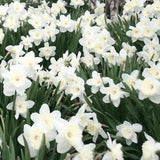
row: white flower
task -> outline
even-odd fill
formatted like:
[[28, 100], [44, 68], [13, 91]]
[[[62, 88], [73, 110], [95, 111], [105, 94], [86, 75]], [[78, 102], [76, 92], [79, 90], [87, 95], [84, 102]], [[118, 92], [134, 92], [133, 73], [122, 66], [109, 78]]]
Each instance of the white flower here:
[[131, 37], [133, 42], [137, 41], [138, 38], [139, 40], [139, 37], [142, 37], [142, 32], [140, 28], [131, 26], [130, 27], [131, 30], [127, 31], [126, 35], [130, 37]]
[[91, 35], [89, 36], [85, 36], [79, 39], [80, 46], [81, 44], [83, 46], [83, 50], [84, 52], [88, 51], [89, 52], [93, 52], [94, 51], [95, 41], [96, 37], [95, 39], [95, 35]]
[[98, 121], [95, 113], [93, 113], [93, 120], [90, 120], [88, 121], [87, 130], [89, 133], [90, 134], [93, 136], [93, 142], [96, 142], [97, 139], [99, 134], [104, 138], [107, 138], [107, 136], [103, 129], [102, 128], [102, 123], [101, 125]]
[[35, 123], [37, 123], [41, 121], [44, 121], [45, 126], [46, 125], [48, 132], [50, 132], [50, 135], [52, 135], [52, 140], [55, 139], [56, 135], [57, 135], [56, 133], [55, 124], [55, 120], [56, 118], [60, 118], [61, 115], [59, 111], [54, 111], [50, 113], [50, 110], [48, 105], [47, 104], [43, 104], [40, 109], [39, 111], [39, 115], [38, 113], [32, 113], [31, 116], [31, 120]]
[[82, 23], [89, 24], [89, 25], [94, 22], [95, 14], [91, 14], [88, 10], [86, 11], [85, 11], [84, 15], [80, 18], [82, 18]]
[[33, 38], [33, 41], [36, 46], [40, 45], [40, 44], [43, 39], [44, 34], [43, 29], [36, 28], [36, 29], [29, 30], [29, 34], [31, 38], [32, 40]]
[[129, 74], [123, 73], [122, 76], [123, 81], [130, 87], [131, 90], [132, 88], [133, 87], [136, 91], [137, 88], [136, 83], [139, 72], [138, 70], [135, 70], [130, 73], [132, 74]]
[[64, 153], [68, 151], [72, 146], [77, 150], [79, 151], [80, 150], [83, 148], [82, 135], [82, 130], [79, 126], [78, 124], [80, 120], [75, 117], [73, 117], [69, 122], [63, 119], [57, 119], [55, 126], [58, 132], [58, 134], [56, 138], [57, 146], [57, 152], [60, 153]]
[[9, 13], [11, 14], [7, 15], [6, 19], [5, 17], [5, 22], [3, 23], [3, 27], [10, 29], [8, 30], [14, 30], [12, 31], [17, 32], [17, 30], [20, 26], [20, 20], [19, 22], [17, 15], [16, 17], [13, 13]]
[[117, 132], [116, 136], [124, 137], [126, 140], [127, 145], [131, 145], [132, 142], [137, 143], [137, 134], [134, 132], [141, 132], [142, 130], [142, 126], [139, 124], [138, 123], [132, 124], [127, 121], [124, 121], [123, 124], [116, 126], [117, 131], [118, 129], [118, 134]]
[[93, 71], [92, 74], [92, 78], [87, 80], [87, 82], [86, 80], [87, 85], [93, 86], [91, 88], [92, 93], [95, 93], [93, 94], [97, 93], [100, 88], [100, 86], [101, 88], [103, 84], [102, 79], [100, 76], [100, 73], [96, 72], [98, 71]]
[[[27, 95], [25, 94], [21, 96], [17, 96], [15, 102], [15, 108], [14, 108], [16, 113], [15, 116], [16, 120], [17, 119], [19, 118], [19, 114], [20, 115], [25, 118], [27, 117], [27, 113], [28, 109], [32, 108], [35, 103], [36, 102], [34, 102], [30, 100], [25, 100], [27, 99]], [[13, 110], [13, 102], [9, 103], [6, 107], [7, 109], [12, 110]]]
[[31, 126], [30, 126], [27, 124], [24, 125], [24, 133], [19, 136], [18, 138], [18, 142], [22, 145], [24, 146], [24, 141], [23, 137], [25, 138], [28, 144], [29, 149], [31, 157], [35, 157], [41, 145], [43, 138], [43, 134], [45, 137], [45, 142], [47, 147], [49, 148], [49, 143], [52, 139], [52, 134], [50, 138], [50, 135], [48, 133], [47, 129], [46, 129], [44, 124], [41, 122], [39, 123], [35, 123]]
[[109, 151], [103, 156], [102, 160], [124, 160], [123, 155], [122, 149], [121, 151], [122, 146], [119, 142], [117, 145], [116, 140], [112, 141], [110, 135], [108, 134], [109, 139], [108, 139], [106, 143], [107, 147], [111, 150]]
[[25, 7], [25, 3], [21, 3], [21, 2], [17, 0], [13, 2], [9, 5], [9, 9], [11, 9], [14, 13], [15, 14], [21, 14], [23, 11]]
[[88, 124], [90, 118], [93, 117], [93, 113], [85, 113], [85, 110], [87, 110], [87, 105], [85, 104], [83, 104], [78, 111], [75, 116], [76, 117], [79, 119], [79, 125], [83, 128], [85, 128]]
[[52, 24], [48, 26], [45, 26], [44, 31], [44, 39], [43, 37], [44, 41], [48, 41], [50, 38], [52, 42], [55, 42], [56, 38], [56, 34], [60, 33], [59, 32], [59, 31], [60, 30], [56, 29], [56, 25], [54, 24]]
[[53, 78], [53, 84], [57, 87], [59, 84], [59, 92], [64, 90], [66, 87], [67, 83], [66, 79], [62, 76], [57, 76]]
[[40, 69], [40, 65], [39, 64], [43, 59], [39, 57], [35, 57], [35, 53], [32, 51], [31, 51], [27, 53], [26, 54], [24, 57], [20, 57], [18, 60], [21, 65], [26, 69], [26, 72], [27, 76], [33, 79], [35, 79], [36, 73], [37, 70]]
[[57, 25], [59, 26], [61, 32], [67, 32], [65, 31], [73, 32], [75, 28], [75, 21], [72, 20], [70, 15], [64, 16], [65, 15], [61, 15], [60, 18], [60, 19]]
[[93, 151], [95, 147], [95, 144], [91, 143], [89, 144], [83, 146], [83, 147], [79, 152], [73, 159], [74, 160], [93, 160], [94, 158], [94, 152]]
[[151, 47], [146, 50], [141, 51], [136, 54], [141, 58], [142, 57], [145, 61], [146, 62], [148, 63], [150, 61], [154, 61], [154, 62], [158, 61], [160, 56], [159, 57], [159, 52], [158, 52]]
[[4, 84], [3, 88], [4, 86], [3, 93], [7, 96], [11, 96], [15, 94], [15, 92], [16, 92], [21, 95], [23, 95], [26, 89], [30, 87], [31, 86], [31, 82], [27, 77], [25, 70], [21, 65], [16, 65], [14, 66], [10, 66], [10, 71], [5, 71], [2, 75], [4, 79], [3, 84]]
[[155, 141], [152, 137], [145, 133], [144, 133], [147, 140], [147, 141], [144, 142], [142, 146], [142, 154], [143, 152], [141, 159], [142, 160], [159, 160], [158, 156], [156, 154], [157, 151], [160, 151], [160, 143]]
[[55, 55], [55, 51], [56, 47], [54, 46], [49, 46], [49, 44], [47, 41], [44, 45], [44, 47], [40, 48], [39, 49], [40, 53], [39, 54], [40, 57], [45, 57], [45, 58], [47, 61], [50, 57]]
[[94, 64], [96, 64], [96, 65], [100, 63], [100, 59], [97, 57], [95, 57], [87, 51], [84, 52], [84, 57], [81, 57], [81, 60], [87, 67], [92, 68], [93, 68]]
[[75, 9], [80, 6], [83, 6], [84, 4], [84, 0], [71, 0], [70, 5], [73, 5]]
[[95, 12], [96, 15], [102, 15], [104, 12], [105, 3], [101, 3], [98, 1], [96, 1], [96, 5]]
[[132, 12], [137, 13], [139, 13], [142, 9], [146, 0], [140, 0], [142, 1], [136, 0], [126, 0], [126, 4], [124, 6], [124, 13], [127, 14], [125, 13], [130, 13], [131, 15]]
[[12, 58], [16, 58], [16, 59], [20, 56], [24, 55], [23, 46], [21, 43], [20, 45], [16, 45], [14, 46], [10, 45], [6, 47], [6, 49], [10, 54]]
[[8, 4], [4, 4], [6, 5], [0, 5], [0, 17], [2, 17], [6, 15], [7, 13], [8, 8]]
[[102, 14], [95, 19], [96, 24], [101, 27], [105, 27], [106, 23], [105, 19], [106, 20], [105, 14], [106, 13]]
[[95, 44], [93, 48], [94, 51], [98, 56], [104, 54], [102, 53], [106, 52], [108, 45], [105, 44], [105, 41], [102, 41], [101, 37], [97, 37], [94, 41], [95, 41]]
[[111, 67], [112, 64], [113, 65], [114, 65], [119, 62], [119, 58], [120, 58], [118, 53], [117, 52], [114, 47], [110, 47], [109, 51], [108, 52], [104, 52], [102, 55], [102, 56], [106, 62], [106, 59]]
[[65, 7], [66, 3], [66, 2], [62, 0], [58, 0], [56, 3], [52, 3], [51, 12], [51, 14], [55, 15], [55, 16], [61, 12], [62, 13], [66, 13], [67, 11]]
[[81, 52], [78, 52], [78, 53], [77, 57], [76, 54], [72, 53], [71, 53], [69, 57], [71, 60], [70, 59], [70, 64], [71, 66], [79, 71], [79, 67], [80, 61]]
[[156, 34], [155, 34], [152, 40], [148, 39], [149, 38], [144, 39], [145, 47], [144, 45], [145, 50], [146, 50], [151, 47], [152, 49], [158, 51], [156, 52], [160, 51], [160, 47], [159, 40]]
[[114, 84], [113, 80], [109, 78], [108, 79], [109, 87], [102, 87], [100, 90], [101, 93], [105, 94], [104, 98], [103, 96], [103, 101], [106, 103], [110, 103], [110, 99], [111, 100], [114, 106], [117, 107], [118, 107], [120, 103], [120, 99], [123, 98], [125, 97], [123, 96], [128, 96], [128, 93], [127, 93], [123, 91], [122, 90], [121, 88], [123, 87], [122, 83], [116, 84]]
[[153, 13], [154, 15], [153, 11], [154, 13], [153, 5], [149, 5], [149, 4], [144, 8], [143, 8], [141, 16], [144, 17], [153, 17]]
[[[4, 71], [7, 71], [7, 67], [6, 69], [7, 64], [5, 60], [2, 60], [0, 64], [0, 83], [2, 83], [3, 79], [3, 78], [2, 74], [6, 72]], [[1, 56], [0, 59], [2, 58]]]
[[4, 38], [4, 36], [5, 36], [3, 31], [0, 27], [0, 43], [1, 45]]
[[29, 49], [27, 48], [31, 48], [33, 45], [32, 46], [33, 40], [30, 38], [32, 37], [26, 36], [27, 37], [21, 36], [21, 40], [23, 40], [19, 43], [23, 45], [24, 45], [24, 49], [27, 50]]
[[107, 45], [107, 48], [110, 48], [114, 43], [115, 45], [115, 40], [111, 37], [110, 32], [105, 29], [102, 29], [100, 33], [98, 35], [101, 40], [104, 41], [105, 45]]
[[155, 30], [156, 31], [153, 25], [152, 24], [151, 22], [149, 25], [145, 25], [142, 30], [144, 31], [142, 33], [144, 34], [142, 36], [145, 38], [153, 38], [155, 34]]
[[160, 80], [160, 63], [155, 64], [155, 63], [150, 61], [150, 62], [147, 63], [150, 65], [150, 68], [145, 68], [146, 72], [148, 72], [154, 77], [158, 80]]
[[85, 53], [84, 51], [84, 57], [81, 57], [81, 61], [88, 67], [91, 68], [93, 68], [94, 60], [94, 59], [93, 55], [86, 51]]
[[136, 47], [135, 46], [131, 46], [127, 43], [123, 42], [122, 45], [123, 48], [121, 49], [124, 50], [126, 52], [128, 57], [132, 57], [136, 51]]
[[136, 84], [139, 91], [139, 95], [138, 96], [140, 100], [142, 100], [146, 98], [148, 98], [153, 102], [157, 104], [159, 104], [160, 102], [160, 92], [159, 94], [160, 86], [160, 82], [148, 73], [147, 70], [144, 70], [142, 74], [145, 78], [146, 79], [142, 80], [138, 79]]
[[66, 87], [65, 93], [68, 95], [68, 94], [72, 94], [71, 100], [72, 100], [78, 97], [81, 98], [82, 98], [85, 90], [84, 84], [84, 80], [82, 78], [78, 77], [75, 79], [75, 81], [69, 83]]
[[41, 27], [45, 26], [45, 22], [42, 17], [41, 15], [36, 14], [32, 14], [29, 20], [28, 21], [29, 25], [30, 24], [35, 28], [43, 28]]

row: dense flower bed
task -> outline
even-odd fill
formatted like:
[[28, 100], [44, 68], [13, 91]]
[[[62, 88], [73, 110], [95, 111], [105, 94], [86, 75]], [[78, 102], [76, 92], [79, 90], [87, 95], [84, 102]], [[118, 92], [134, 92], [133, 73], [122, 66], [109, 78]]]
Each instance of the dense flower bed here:
[[124, 8], [123, 15], [112, 21], [105, 16], [104, 3], [97, 2], [95, 6], [88, 2], [81, 0], [73, 0], [66, 2], [62, 0], [52, 3], [48, 3], [45, 1], [32, 5], [16, 0], [10, 3], [0, 5], [0, 153], [0, 159], [5, 160], [28, 160], [32, 159], [39, 160], [96, 160], [100, 159], [105, 160], [158, 160], [160, 148], [160, 60], [160, 0], [155, 0], [149, 3], [144, 0], [126, 0]]

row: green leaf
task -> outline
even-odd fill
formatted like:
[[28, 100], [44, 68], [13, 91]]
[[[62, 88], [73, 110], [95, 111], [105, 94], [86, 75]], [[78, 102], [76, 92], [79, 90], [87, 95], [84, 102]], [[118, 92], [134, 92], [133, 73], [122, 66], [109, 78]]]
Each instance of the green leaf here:
[[45, 134], [43, 134], [42, 143], [41, 141], [41, 146], [36, 156], [35, 160], [42, 160], [46, 159], [45, 156], [46, 158], [45, 150], [46, 152], [45, 139]]

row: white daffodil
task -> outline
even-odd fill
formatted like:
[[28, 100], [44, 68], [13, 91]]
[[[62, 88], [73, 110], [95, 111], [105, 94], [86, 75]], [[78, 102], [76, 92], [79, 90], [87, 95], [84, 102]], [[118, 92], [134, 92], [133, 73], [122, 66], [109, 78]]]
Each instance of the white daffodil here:
[[152, 48], [151, 47], [146, 50], [141, 51], [136, 54], [140, 57], [138, 58], [142, 58], [146, 61], [145, 62], [149, 63], [147, 62], [151, 61], [155, 62], [159, 60], [159, 54], [158, 53], [160, 52], [158, 52]]
[[15, 32], [17, 32], [17, 30], [20, 26], [20, 21], [18, 19], [19, 17], [14, 15], [12, 12], [8, 14], [7, 15], [5, 18], [5, 20], [3, 24], [3, 27]]
[[160, 51], [160, 47], [159, 40], [156, 34], [155, 34], [152, 40], [145, 38], [147, 39], [144, 39], [145, 46], [143, 47], [147, 49], [148, 48], [153, 47], [151, 48], [157, 51], [157, 52]]
[[62, 0], [58, 0], [56, 3], [52, 3], [51, 11], [51, 15], [52, 14], [56, 16], [58, 14], [62, 13], [66, 13], [67, 11], [65, 7], [66, 3], [66, 2]]
[[96, 5], [95, 12], [96, 15], [102, 15], [104, 12], [105, 3], [101, 3], [98, 1], [96, 1]]
[[72, 117], [70, 121], [67, 121], [63, 119], [57, 119], [55, 125], [56, 129], [58, 133], [57, 137], [56, 135], [57, 148], [57, 152], [60, 153], [65, 153], [69, 150], [70, 150], [72, 146], [77, 150], [79, 151], [80, 150], [83, 148], [82, 135], [83, 130], [82, 130], [78, 124], [79, 124], [79, 119], [76, 118], [76, 117]]
[[159, 94], [160, 86], [160, 82], [156, 79], [150, 74], [146, 71], [148, 70], [144, 70], [142, 74], [145, 79], [143, 80], [138, 79], [136, 84], [139, 91], [139, 95], [138, 96], [140, 100], [142, 100], [146, 98], [148, 98], [153, 102], [159, 104], [160, 102], [160, 92]]
[[96, 148], [95, 144], [91, 143], [89, 144], [83, 146], [83, 147], [79, 152], [73, 159], [74, 160], [93, 160], [94, 158], [94, 151], [93, 153], [95, 146]]
[[108, 132], [108, 136], [109, 138], [106, 143], [106, 144], [110, 151], [109, 151], [106, 153], [105, 154], [102, 159], [103, 160], [124, 160], [123, 155], [123, 153], [121, 149], [122, 149], [122, 145], [120, 143], [116, 143], [116, 140], [112, 141], [110, 136]]
[[0, 28], [0, 44], [2, 44], [5, 34], [4, 35], [3, 29]]
[[89, 120], [88, 122], [87, 129], [88, 133], [92, 135], [93, 137], [93, 142], [96, 142], [97, 139], [99, 134], [104, 138], [106, 139], [107, 137], [107, 135], [102, 128], [102, 123], [101, 125], [98, 121], [95, 113], [93, 113], [93, 120]]
[[20, 58], [18, 57], [24, 55], [23, 46], [21, 43], [20, 45], [16, 45], [14, 46], [10, 45], [6, 47], [6, 49], [11, 56], [13, 58], [17, 58], [15, 59]]
[[65, 15], [61, 15], [60, 18], [60, 19], [57, 25], [59, 26], [61, 32], [67, 32], [65, 31], [73, 32], [75, 28], [75, 21], [72, 20], [70, 15], [64, 16]]
[[87, 51], [84, 52], [84, 57], [81, 57], [81, 60], [87, 67], [92, 68], [93, 68], [94, 64], [98, 65], [100, 63], [100, 59], [97, 57], [95, 57]]
[[78, 111], [75, 116], [76, 117], [79, 119], [79, 125], [83, 128], [85, 128], [88, 124], [90, 118], [93, 117], [93, 113], [86, 113], [85, 110], [87, 110], [87, 105], [85, 104], [83, 104]]
[[142, 125], [138, 124], [139, 123], [132, 124], [127, 121], [124, 121], [123, 124], [121, 124], [117, 126], [116, 127], [117, 131], [118, 129], [118, 134], [117, 132], [116, 136], [124, 137], [126, 140], [127, 145], [131, 145], [132, 142], [136, 143], [138, 142], [137, 140], [137, 136], [136, 132], [141, 132], [142, 130]]
[[24, 146], [24, 137], [26, 141], [27, 141], [31, 157], [35, 157], [39, 149], [40, 149], [43, 138], [43, 134], [45, 138], [45, 143], [48, 148], [49, 148], [49, 143], [52, 139], [52, 135], [49, 135], [47, 129], [43, 123], [42, 121], [38, 123], [35, 123], [31, 126], [30, 126], [27, 124], [24, 125], [24, 133], [19, 136], [18, 138], [18, 142], [22, 145]]
[[[2, 83], [3, 79], [3, 78], [2, 74], [9, 71], [7, 69], [6, 65], [7, 67], [7, 62], [4, 60], [2, 60], [0, 64], [0, 83]], [[2, 58], [4, 57], [0, 57], [0, 61]]]
[[55, 120], [56, 118], [60, 118], [61, 114], [59, 111], [54, 111], [50, 113], [50, 110], [48, 105], [47, 104], [43, 104], [40, 109], [39, 112], [40, 113], [32, 113], [31, 116], [31, 120], [35, 123], [37, 123], [41, 121], [44, 121], [44, 123], [47, 127], [48, 133], [49, 131], [51, 136], [52, 134], [52, 140], [55, 139], [56, 135], [57, 135], [55, 127]]
[[[17, 119], [19, 118], [19, 114], [20, 115], [25, 118], [26, 118], [28, 109], [32, 108], [35, 103], [36, 102], [34, 102], [30, 100], [25, 100], [27, 99], [27, 95], [25, 94], [21, 96], [17, 96], [15, 102], [15, 107], [14, 109], [16, 113], [15, 116], [16, 120]], [[5, 107], [9, 110], [12, 110], [13, 108], [13, 102], [12, 102], [10, 103]]]
[[7, 13], [8, 8], [9, 8], [7, 3], [4, 5], [0, 5], [0, 17], [4, 17]]
[[69, 57], [70, 61], [70, 64], [71, 66], [79, 71], [79, 67], [80, 63], [81, 52], [78, 52], [78, 55], [77, 55], [73, 53], [71, 53]]
[[160, 63], [157, 63], [157, 64], [151, 61], [147, 63], [150, 65], [150, 68], [145, 68], [146, 72], [148, 72], [154, 77], [158, 80], [160, 80]]
[[136, 82], [138, 77], [139, 71], [137, 70], [135, 70], [130, 73], [132, 74], [129, 74], [123, 73], [122, 76], [123, 81], [130, 87], [131, 90], [132, 88], [132, 87], [136, 90], [137, 89]]
[[98, 36], [103, 42], [104, 40], [105, 46], [106, 44], [109, 49], [112, 45], [116, 44], [115, 43], [115, 40], [111, 37], [110, 32], [106, 29], [103, 28], [99, 33]]
[[25, 3], [22, 3], [18, 0], [16, 0], [9, 5], [9, 9], [11, 9], [12, 10], [14, 14], [22, 14], [22, 12], [23, 12], [25, 7]]
[[110, 66], [114, 65], [119, 62], [119, 58], [120, 58], [118, 53], [117, 52], [114, 47], [110, 47], [109, 51], [108, 52], [104, 52], [102, 55], [102, 56], [106, 62], [107, 60]]
[[91, 14], [88, 10], [86, 11], [85, 11], [84, 15], [80, 18], [82, 18], [82, 23], [89, 24], [89, 25], [94, 22], [95, 14]]
[[75, 10], [78, 6], [79, 7], [84, 5], [84, 1], [82, 0], [71, 0], [70, 5], [74, 6]]
[[85, 36], [79, 39], [80, 46], [81, 44], [83, 46], [83, 50], [84, 52], [88, 51], [89, 52], [93, 52], [94, 51], [95, 41], [96, 38], [95, 35], [88, 35], [90, 36]]
[[155, 141], [152, 137], [145, 133], [144, 133], [147, 140], [147, 141], [144, 142], [142, 146], [142, 155], [141, 160], [159, 160], [158, 155], [155, 154], [157, 153], [155, 152], [160, 151], [160, 143]]
[[123, 87], [122, 83], [116, 84], [114, 84], [113, 80], [109, 78], [108, 79], [109, 87], [102, 87], [100, 90], [101, 93], [105, 94], [104, 98], [103, 96], [103, 101], [106, 103], [110, 103], [110, 98], [112, 102], [115, 107], [118, 107], [120, 103], [120, 99], [126, 97], [124, 96], [128, 96], [128, 93], [127, 93], [123, 91], [122, 90], [121, 88]]
[[94, 59], [93, 55], [86, 51], [85, 53], [84, 51], [84, 55], [85, 56], [81, 57], [81, 62], [83, 62], [87, 67], [92, 68], [93, 68], [94, 60]]
[[25, 71], [25, 67], [24, 69], [21, 65], [14, 65], [16, 66], [12, 65], [14, 66], [10, 66], [10, 70], [8, 71], [4, 71], [6, 72], [2, 73], [2, 77], [4, 78], [3, 85], [4, 83], [3, 89], [3, 93], [7, 96], [11, 96], [15, 94], [16, 91], [19, 95], [23, 95], [25, 91], [25, 90], [31, 86], [31, 82], [27, 77], [27, 75]]
[[45, 57], [45, 58], [47, 61], [50, 57], [55, 55], [55, 51], [56, 47], [54, 46], [49, 46], [49, 44], [47, 41], [44, 45], [44, 47], [40, 48], [39, 49], [40, 53], [39, 54], [40, 57]]
[[126, 52], [128, 57], [132, 57], [135, 53], [136, 51], [136, 47], [134, 46], [129, 45], [128, 43], [123, 42], [122, 45], [123, 48], [120, 50]]
[[21, 40], [23, 40], [19, 43], [23, 45], [25, 50], [29, 50], [27, 49], [32, 48], [33, 44], [32, 46], [33, 40], [30, 38], [32, 37], [26, 36], [27, 37], [21, 36]]
[[100, 16], [96, 17], [95, 21], [97, 25], [103, 28], [105, 28], [105, 24], [106, 20], [105, 13], [101, 14]]
[[93, 94], [94, 92], [94, 94], [97, 93], [101, 86], [102, 88], [103, 84], [101, 76], [100, 78], [100, 73], [96, 72], [98, 71], [93, 71], [92, 74], [92, 78], [87, 80], [87, 82], [86, 83], [91, 86], [91, 90]]
[[33, 79], [35, 79], [37, 70], [40, 69], [40, 64], [38, 63], [42, 62], [43, 59], [39, 57], [35, 57], [35, 53], [33, 51], [29, 51], [31, 52], [26, 53], [26, 55], [22, 57], [21, 56], [18, 60], [21, 65], [26, 69], [27, 75], [29, 77]]
[[84, 80], [82, 78], [78, 77], [75, 77], [77, 78], [73, 81], [68, 83], [68, 85], [66, 87], [65, 92], [67, 95], [70, 94], [72, 95], [71, 100], [72, 100], [78, 97], [81, 98], [82, 98], [85, 90], [84, 84]]
[[142, 36], [142, 32], [140, 28], [131, 26], [129, 28], [132, 30], [127, 31], [126, 35], [130, 37], [131, 37], [133, 42], [137, 41], [137, 39], [140, 39], [138, 38]]
[[29, 29], [29, 34], [31, 38], [32, 40], [33, 38], [33, 41], [36, 46], [40, 45], [40, 44], [43, 39], [44, 35], [43, 29], [39, 28], [34, 29], [30, 30]]
[[55, 42], [56, 38], [56, 34], [60, 33], [59, 32], [59, 31], [60, 30], [56, 29], [56, 25], [54, 24], [49, 25], [48, 26], [46, 25], [44, 29], [44, 38], [43, 38], [46, 43], [50, 38], [52, 42]]
[[41, 28], [45, 26], [45, 22], [42, 17], [41, 15], [36, 14], [32, 14], [29, 19], [28, 22], [30, 24], [35, 28]]

